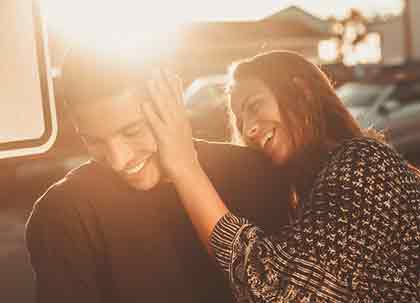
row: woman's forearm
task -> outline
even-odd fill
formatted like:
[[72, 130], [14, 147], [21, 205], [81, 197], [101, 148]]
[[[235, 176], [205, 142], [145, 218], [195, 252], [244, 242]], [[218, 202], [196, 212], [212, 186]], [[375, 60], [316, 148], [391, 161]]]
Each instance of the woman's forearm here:
[[198, 163], [196, 168], [191, 170], [187, 173], [173, 181], [183, 204], [201, 240], [209, 252], [211, 252], [209, 241], [210, 236], [215, 226], [222, 217], [228, 212], [227, 208], [207, 176]]
[[149, 83], [149, 91], [154, 102], [141, 102], [141, 107], [157, 141], [159, 150], [160, 164], [174, 184], [189, 216], [198, 233], [201, 240], [210, 252], [209, 237], [218, 221], [227, 213], [227, 209], [199, 164], [192, 139], [192, 129], [184, 106], [182, 88], [182, 84], [179, 78], [167, 72], [158, 72], [155, 79]]

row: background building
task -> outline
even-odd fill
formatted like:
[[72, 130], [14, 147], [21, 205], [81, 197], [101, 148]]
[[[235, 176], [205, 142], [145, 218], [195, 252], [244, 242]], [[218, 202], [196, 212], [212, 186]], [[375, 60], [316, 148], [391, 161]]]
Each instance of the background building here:
[[[369, 31], [377, 32], [381, 35], [382, 47], [383, 63], [391, 64], [402, 63], [407, 59], [416, 60], [420, 60], [420, 1], [412, 0], [407, 0], [406, 3], [407, 12], [401, 15], [385, 21], [372, 22], [368, 27]], [[408, 55], [412, 58], [407, 58]]]

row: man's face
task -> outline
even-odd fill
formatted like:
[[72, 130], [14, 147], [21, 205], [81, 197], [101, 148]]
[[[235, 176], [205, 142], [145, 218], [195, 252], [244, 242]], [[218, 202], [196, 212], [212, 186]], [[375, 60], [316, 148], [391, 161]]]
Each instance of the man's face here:
[[161, 173], [158, 162], [157, 145], [151, 130], [140, 108], [140, 98], [130, 93], [126, 93], [118, 96], [104, 98], [95, 102], [86, 102], [86, 104], [75, 106], [72, 111], [78, 132], [86, 145], [90, 154], [98, 161], [110, 167], [123, 178], [133, 187], [140, 190], [147, 190], [153, 188], [159, 181], [161, 177]]

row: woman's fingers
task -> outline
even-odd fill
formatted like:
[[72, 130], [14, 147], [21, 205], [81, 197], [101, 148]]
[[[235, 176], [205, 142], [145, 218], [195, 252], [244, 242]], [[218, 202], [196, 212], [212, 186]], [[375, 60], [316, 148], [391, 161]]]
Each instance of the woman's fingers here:
[[147, 83], [149, 91], [153, 100], [153, 104], [151, 105], [155, 108], [156, 113], [160, 118], [162, 122], [167, 122], [169, 118], [168, 115], [168, 111], [167, 106], [165, 103], [165, 97], [163, 96], [159, 86], [158, 85], [156, 80], [152, 80]]
[[172, 115], [172, 118], [177, 119], [183, 116], [184, 109], [182, 81], [176, 74], [172, 73], [167, 70], [163, 70], [165, 71], [161, 71], [160, 77], [161, 81], [161, 85], [164, 86], [164, 93], [167, 94], [166, 104], [168, 109]]
[[161, 165], [170, 177], [176, 178], [192, 168], [196, 168], [196, 156], [194, 146], [192, 140], [192, 130], [184, 108], [182, 102], [182, 90], [180, 81], [171, 74], [161, 75], [156, 76], [154, 80], [148, 83], [150, 92], [154, 100], [151, 102], [144, 102], [141, 106], [145, 116], [149, 123], [158, 144], [159, 154]]
[[184, 106], [183, 93], [183, 87], [181, 78], [177, 75], [176, 74], [165, 71], [165, 75], [167, 79], [173, 95], [175, 99], [176, 103], [176, 104]]
[[149, 89], [154, 100], [157, 113], [165, 123], [171, 124], [172, 123], [183, 115], [184, 111], [182, 82], [181, 82], [180, 78], [168, 72], [163, 72], [161, 71], [156, 74], [154, 81], [153, 79], [149, 84]]
[[152, 130], [152, 131], [156, 138], [160, 139], [163, 135], [164, 128], [164, 124], [163, 122], [154, 109], [151, 103], [146, 101], [147, 102], [141, 102], [141, 108]]

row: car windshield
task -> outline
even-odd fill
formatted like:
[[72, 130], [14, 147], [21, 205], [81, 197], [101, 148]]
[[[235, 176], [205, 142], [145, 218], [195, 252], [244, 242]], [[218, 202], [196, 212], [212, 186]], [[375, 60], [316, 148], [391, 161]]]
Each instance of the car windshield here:
[[420, 100], [418, 101], [413, 103], [405, 106], [398, 110], [390, 114], [390, 116], [394, 119], [410, 119], [418, 117], [420, 113]]
[[204, 102], [205, 103], [211, 100], [218, 100], [225, 95], [225, 87], [227, 79], [226, 75], [218, 75], [216, 76], [212, 76], [199, 78], [193, 81], [191, 85], [187, 88], [184, 95], [187, 105], [191, 105]]
[[397, 88], [391, 97], [399, 100], [399, 102], [403, 105], [408, 105], [414, 102], [415, 103], [419, 101], [420, 99], [420, 82], [418, 81], [412, 81], [414, 82], [403, 83], [399, 84]]
[[412, 81], [414, 82], [403, 83], [399, 85], [392, 95], [390, 99], [395, 101], [395, 109], [389, 114], [394, 118], [409, 118], [409, 117], [413, 118], [419, 115], [420, 111], [420, 82], [416, 81]]
[[188, 100], [188, 104], [194, 104], [201, 101], [210, 100], [214, 100], [219, 98], [224, 95], [225, 90], [224, 85], [220, 84], [210, 84], [203, 87], [202, 87], [193, 93], [187, 98], [186, 99]]
[[376, 99], [379, 95], [383, 89], [383, 86], [379, 85], [370, 84], [354, 83], [347, 83], [337, 89], [337, 94], [344, 104], [349, 107], [366, 107], [371, 105]]

